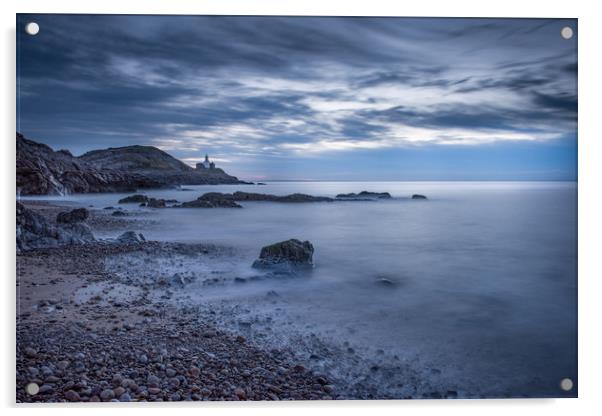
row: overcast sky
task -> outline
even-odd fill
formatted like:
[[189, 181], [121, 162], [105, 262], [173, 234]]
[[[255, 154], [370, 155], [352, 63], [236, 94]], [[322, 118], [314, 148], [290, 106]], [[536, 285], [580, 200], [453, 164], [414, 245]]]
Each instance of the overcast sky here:
[[[238, 17], [24, 15], [18, 16], [18, 130], [30, 138], [80, 154], [93, 149], [137, 144], [154, 145], [193, 165], [208, 153], [218, 166], [244, 179], [384, 180], [576, 180], [577, 59], [576, 36], [567, 41], [559, 35], [565, 25], [577, 31], [576, 20]], [[28, 21], [38, 21], [41, 31], [35, 37], [24, 34], [23, 27]]]

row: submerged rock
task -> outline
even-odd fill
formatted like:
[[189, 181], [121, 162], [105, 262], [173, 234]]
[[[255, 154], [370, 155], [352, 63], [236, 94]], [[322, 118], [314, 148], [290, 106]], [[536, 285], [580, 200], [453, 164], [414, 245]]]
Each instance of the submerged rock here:
[[128, 214], [126, 212], [118, 210], [115, 211], [111, 213], [112, 216], [127, 216]]
[[117, 202], [121, 204], [128, 203], [144, 203], [148, 202], [149, 198], [145, 195], [140, 194], [136, 194], [121, 199]]
[[411, 198], [414, 199], [427, 199], [427, 197], [423, 195], [419, 194], [413, 194]]
[[251, 265], [255, 268], [283, 268], [287, 269], [294, 268], [313, 267], [313, 257], [314, 249], [312, 244], [308, 241], [303, 242], [296, 239], [289, 240], [280, 242], [262, 248], [258, 259]]
[[337, 194], [336, 197], [338, 199], [364, 200], [381, 199], [392, 199], [390, 193], [386, 192], [376, 192], [362, 191], [358, 193]]
[[395, 286], [395, 283], [391, 280], [385, 277], [380, 277], [376, 279], [376, 284], [382, 286]]
[[58, 214], [56, 219], [58, 223], [73, 223], [82, 222], [87, 219], [89, 215], [89, 211], [85, 208], [79, 208], [68, 212], [62, 212]]

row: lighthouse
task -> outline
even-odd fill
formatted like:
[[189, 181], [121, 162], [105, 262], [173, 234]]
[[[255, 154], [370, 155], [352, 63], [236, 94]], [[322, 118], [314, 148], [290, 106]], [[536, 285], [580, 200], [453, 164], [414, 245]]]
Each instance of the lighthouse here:
[[197, 170], [208, 169], [213, 169], [215, 168], [215, 164], [209, 160], [208, 154], [206, 154], [205, 157], [204, 161], [196, 164], [196, 168]]

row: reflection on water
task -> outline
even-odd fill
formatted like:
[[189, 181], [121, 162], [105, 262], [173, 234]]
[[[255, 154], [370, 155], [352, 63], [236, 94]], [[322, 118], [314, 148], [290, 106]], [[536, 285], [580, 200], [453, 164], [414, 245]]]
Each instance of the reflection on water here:
[[[243, 276], [255, 273], [249, 267], [263, 245], [290, 238], [310, 240], [315, 248], [315, 267], [309, 278], [226, 286], [210, 295], [254, 303], [270, 288], [276, 288], [280, 296], [278, 315], [285, 316], [299, 328], [308, 327], [330, 338], [375, 351], [381, 350], [404, 357], [419, 357], [449, 378], [489, 395], [559, 396], [558, 382], [567, 376], [576, 380], [576, 183], [515, 183], [277, 182], [261, 186], [191, 186], [192, 191], [165, 190], [148, 192], [150, 196], [188, 201], [207, 191], [231, 192], [239, 190], [279, 194], [298, 192], [328, 196], [343, 192], [386, 191], [393, 195], [393, 200], [302, 204], [242, 203], [244, 209], [172, 209], [151, 211], [161, 225], [142, 231], [150, 239], [191, 242], [209, 242], [237, 247], [239, 255], [227, 265], [233, 273]], [[57, 197], [100, 208], [116, 204], [121, 194]], [[408, 199], [414, 193], [426, 194], [428, 201]], [[381, 278], [389, 279], [394, 285], [378, 285]], [[147, 210], [131, 204], [129, 210]]]

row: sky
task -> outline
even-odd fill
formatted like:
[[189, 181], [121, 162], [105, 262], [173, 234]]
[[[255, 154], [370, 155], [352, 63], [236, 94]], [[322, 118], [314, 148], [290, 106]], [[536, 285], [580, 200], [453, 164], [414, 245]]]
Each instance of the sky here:
[[[573, 19], [472, 19], [388, 18], [56, 15], [17, 15], [17, 129], [27, 137], [79, 155], [93, 149], [141, 144], [153, 145], [192, 165], [208, 154], [218, 167], [247, 180], [577, 180], [577, 21]], [[37, 21], [41, 30], [33, 37], [23, 32], [26, 22]], [[570, 26], [576, 35], [568, 41], [559, 34], [564, 26]]]

